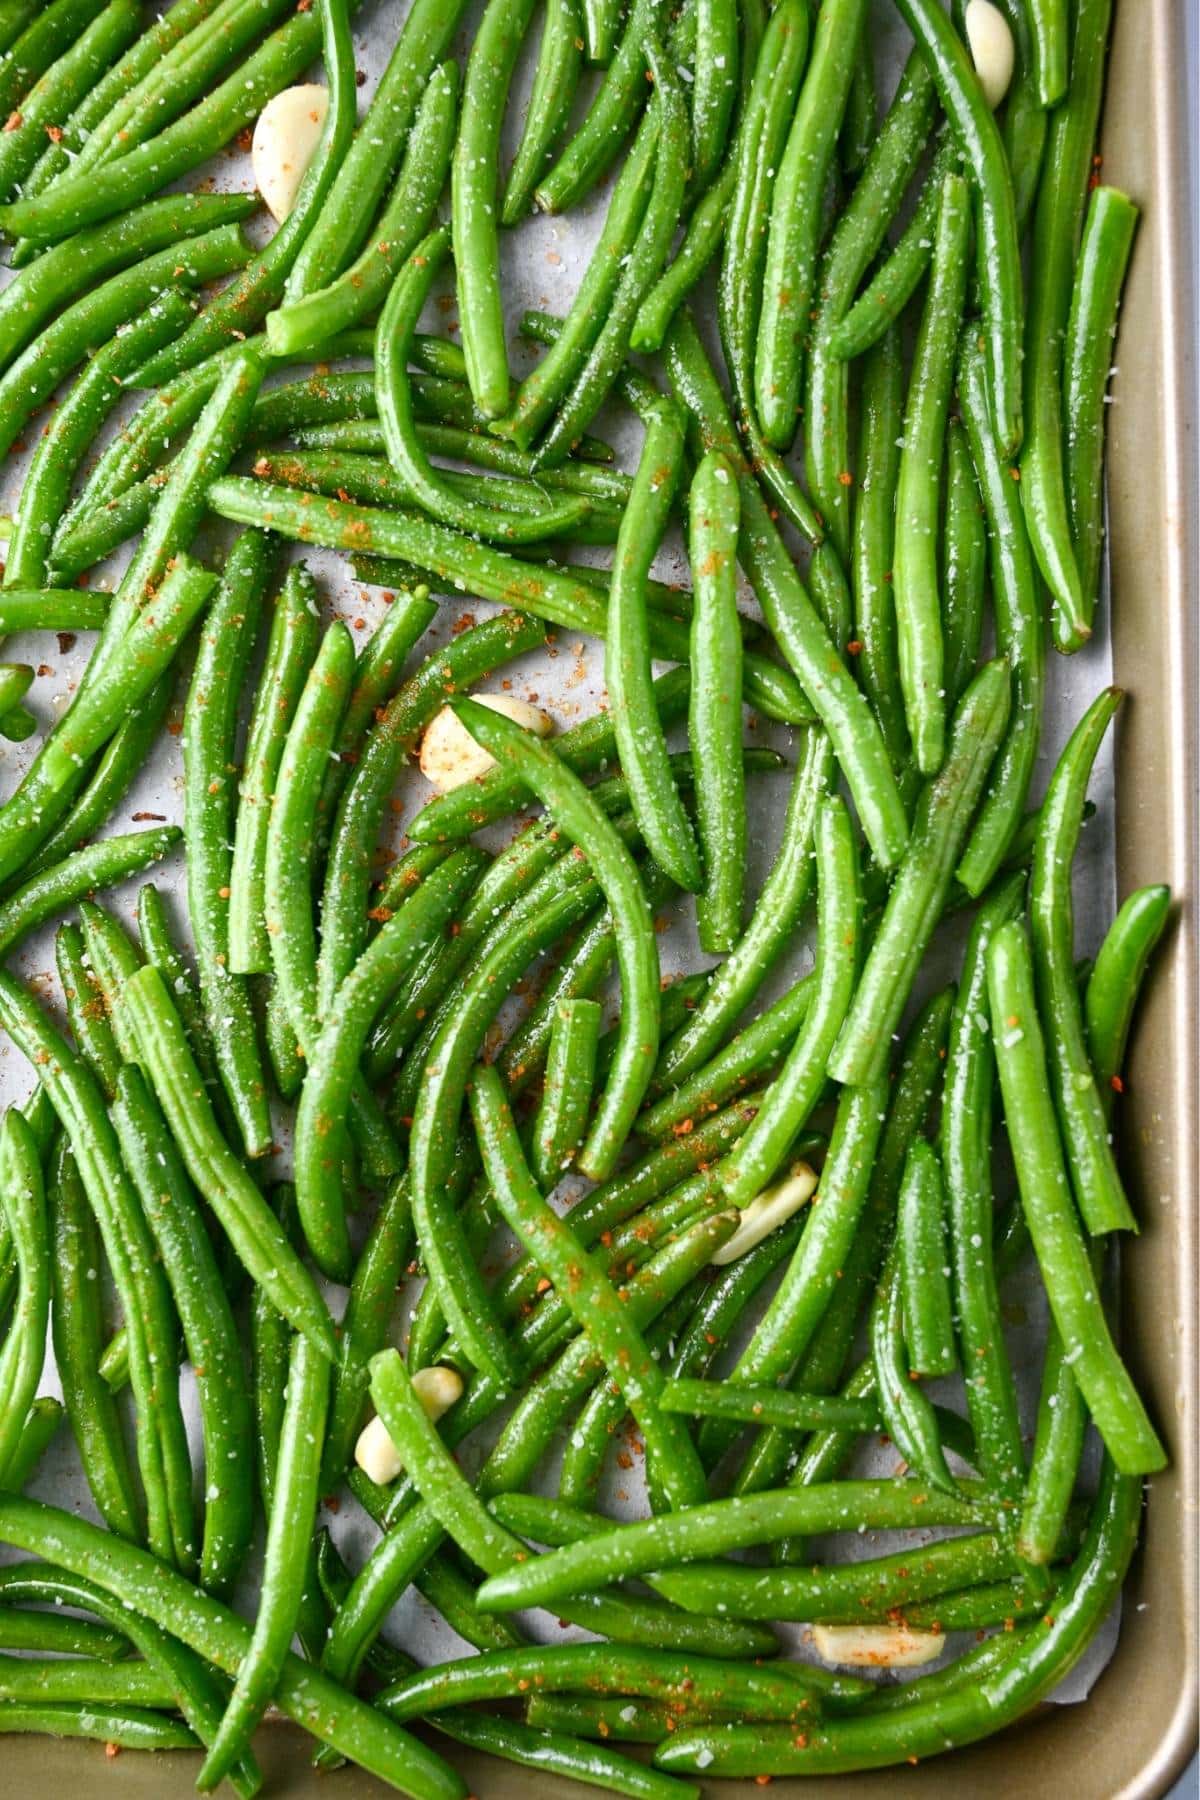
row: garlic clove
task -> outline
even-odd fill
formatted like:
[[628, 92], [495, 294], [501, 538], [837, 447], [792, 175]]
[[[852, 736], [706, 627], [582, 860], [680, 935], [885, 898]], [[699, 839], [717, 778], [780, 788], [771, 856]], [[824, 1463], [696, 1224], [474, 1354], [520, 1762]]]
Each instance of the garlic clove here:
[[784, 1180], [761, 1192], [741, 1211], [738, 1229], [712, 1256], [711, 1263], [717, 1267], [732, 1263], [742, 1257], [810, 1200], [818, 1185], [817, 1175], [806, 1163], [796, 1162]]
[[964, 18], [966, 36], [973, 62], [989, 107], [994, 111], [1005, 97], [1011, 82], [1014, 68], [1014, 45], [1011, 29], [1003, 13], [991, 0], [968, 0]]
[[[386, 1487], [402, 1472], [403, 1464], [382, 1418], [376, 1414], [360, 1432], [355, 1448], [355, 1463], [373, 1482]], [[462, 1396], [464, 1384], [458, 1371], [446, 1365], [432, 1365], [415, 1372], [411, 1378], [412, 1387], [430, 1421], [437, 1422]]]
[[[419, 760], [420, 771], [439, 793], [445, 793], [468, 782], [480, 779], [494, 764], [493, 755], [477, 743], [451, 708], [445, 707], [437, 714], [425, 731], [420, 745]], [[554, 728], [551, 716], [528, 702], [506, 695], [479, 694], [472, 697], [481, 704], [511, 719], [540, 738], [550, 737]]]
[[273, 217], [282, 224], [293, 208], [299, 188], [320, 140], [328, 108], [328, 90], [321, 84], [302, 84], [282, 90], [269, 100], [255, 123], [250, 156], [256, 185]]
[[903, 1623], [856, 1625], [815, 1625], [812, 1629], [812, 1642], [823, 1661], [836, 1666], [887, 1668], [907, 1668], [921, 1666], [935, 1659], [944, 1647], [945, 1637], [941, 1632], [911, 1630]]

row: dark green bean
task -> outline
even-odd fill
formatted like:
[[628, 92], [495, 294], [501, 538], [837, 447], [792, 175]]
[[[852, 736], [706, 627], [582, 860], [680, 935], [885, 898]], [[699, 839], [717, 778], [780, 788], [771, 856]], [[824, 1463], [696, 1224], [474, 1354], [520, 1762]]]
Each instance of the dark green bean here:
[[969, 442], [961, 421], [949, 420], [946, 442], [945, 495], [941, 564], [942, 626], [945, 655], [945, 684], [948, 703], [953, 706], [976, 670], [982, 639], [986, 579], [987, 537], [982, 505], [974, 473]]
[[50, 1252], [40, 1151], [28, 1123], [19, 1110], [9, 1108], [3, 1123], [3, 1210], [16, 1252], [19, 1274], [17, 1297], [0, 1357], [0, 1482], [7, 1482], [29, 1408], [43, 1370], [50, 1305]]

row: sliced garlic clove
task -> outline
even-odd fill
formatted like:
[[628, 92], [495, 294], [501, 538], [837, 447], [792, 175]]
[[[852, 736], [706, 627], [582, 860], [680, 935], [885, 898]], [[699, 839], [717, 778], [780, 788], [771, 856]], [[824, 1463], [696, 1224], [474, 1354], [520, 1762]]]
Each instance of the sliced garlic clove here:
[[989, 107], [994, 111], [1005, 97], [1011, 82], [1014, 66], [1014, 44], [1011, 29], [1005, 16], [991, 0], [968, 0], [964, 19], [966, 36], [973, 62]]
[[831, 1665], [882, 1668], [907, 1668], [921, 1666], [935, 1659], [944, 1647], [945, 1637], [941, 1632], [913, 1630], [902, 1624], [889, 1623], [870, 1625], [815, 1625], [812, 1629], [812, 1641], [822, 1659]]
[[797, 1162], [784, 1180], [763, 1191], [741, 1211], [738, 1230], [712, 1255], [711, 1264], [718, 1266], [730, 1264], [742, 1257], [810, 1200], [818, 1185], [818, 1176], [807, 1163]]
[[[355, 1463], [371, 1480], [380, 1485], [389, 1485], [402, 1472], [403, 1464], [382, 1418], [376, 1414], [360, 1432], [355, 1448]], [[464, 1384], [458, 1371], [446, 1365], [432, 1365], [413, 1373], [411, 1384], [427, 1416], [435, 1423], [451, 1408], [462, 1395]]]
[[320, 140], [328, 107], [328, 90], [321, 84], [302, 84], [282, 90], [269, 100], [257, 120], [252, 138], [251, 159], [256, 186], [273, 217], [281, 224], [291, 212], [302, 181]]
[[[480, 779], [495, 764], [492, 755], [477, 743], [451, 708], [445, 707], [437, 714], [425, 731], [420, 745], [419, 760], [420, 771], [440, 794], [469, 782]], [[481, 704], [508, 717], [540, 738], [550, 737], [554, 728], [552, 719], [542, 710], [525, 701], [505, 695], [478, 694], [473, 697]]]

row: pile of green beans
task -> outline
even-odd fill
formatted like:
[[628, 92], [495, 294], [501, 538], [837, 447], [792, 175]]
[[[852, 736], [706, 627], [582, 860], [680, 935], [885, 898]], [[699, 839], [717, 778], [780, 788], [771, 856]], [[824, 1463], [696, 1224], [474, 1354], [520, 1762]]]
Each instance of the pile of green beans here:
[[[1120, 1152], [1122, 1072], [1140, 988], [1172, 910], [1165, 886], [1130, 893], [1091, 962], [1071, 902], [1089, 780], [1122, 695], [1106, 687], [1079, 714], [1037, 804], [1049, 656], [1088, 641], [1103, 590], [1105, 392], [1138, 205], [1093, 178], [1112, 0], [998, 0], [990, 26], [1012, 38], [1011, 92], [974, 64], [966, 7], [895, 0], [907, 61], [885, 110], [866, 0], [547, 0], [501, 0], [426, 0], [399, 8], [384, 72], [360, 117], [351, 0], [176, 0], [150, 22], [133, 0], [0, 1], [0, 228], [12, 274], [0, 293], [0, 454], [22, 470], [0, 569], [0, 633], [96, 634], [52, 705], [42, 653], [0, 664], [0, 1024], [34, 1075], [32, 1095], [0, 1113], [0, 1547], [0, 1728], [199, 1753], [196, 1787], [260, 1791], [252, 1738], [272, 1706], [315, 1739], [318, 1768], [349, 1761], [414, 1800], [467, 1800], [453, 1745], [639, 1800], [698, 1800], [711, 1778], [841, 1773], [905, 1764], [976, 1740], [1039, 1706], [1101, 1627], [1137, 1544], [1142, 1483], [1168, 1456], [1106, 1311], [1108, 1239], [1139, 1227]], [[256, 196], [175, 191], [317, 63], [329, 105], [283, 222], [242, 234]], [[583, 202], [598, 216], [571, 302], [513, 320], [509, 279], [530, 213], [555, 214], [573, 251]], [[1027, 1442], [1001, 1290], [1016, 1268], [1047, 1316], [1035, 1436]], [[412, 1587], [468, 1652], [422, 1667], [388, 1618]], [[12, 956], [52, 922], [65, 1026]], [[126, 812], [148, 760], [173, 759], [178, 816]], [[510, 170], [499, 159], [522, 59], [533, 81]], [[937, 1672], [881, 1684], [878, 1671], [947, 1644]], [[638, 436], [621, 467], [601, 433], [627, 416]], [[97, 1525], [41, 1498], [86, 1486]], [[579, 706], [590, 642], [604, 702]], [[550, 1643], [552, 1620], [592, 1639]]]

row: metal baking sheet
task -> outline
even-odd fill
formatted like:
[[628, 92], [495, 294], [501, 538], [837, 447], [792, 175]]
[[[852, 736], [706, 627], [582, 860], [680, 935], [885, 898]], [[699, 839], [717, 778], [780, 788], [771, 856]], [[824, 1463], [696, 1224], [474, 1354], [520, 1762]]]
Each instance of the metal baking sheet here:
[[[1167, 4], [1133, 6], [1118, 10], [1106, 121], [1106, 178], [1127, 186], [1144, 208], [1119, 347], [1111, 420], [1111, 501], [1115, 642], [1106, 605], [1095, 640], [1082, 655], [1051, 659], [1042, 776], [1091, 697], [1115, 675], [1133, 690], [1115, 767], [1107, 745], [1091, 788], [1098, 810], [1082, 842], [1075, 896], [1081, 954], [1094, 949], [1121, 893], [1143, 881], [1165, 879], [1184, 889], [1195, 774], [1194, 744], [1177, 677], [1190, 643], [1189, 597], [1182, 584], [1188, 520], [1172, 418], [1171, 274], [1177, 265], [1167, 199], [1176, 150], [1170, 83], [1171, 18]], [[1186, 1159], [1180, 1101], [1194, 1123], [1194, 1094], [1180, 1085], [1194, 998], [1185, 920], [1156, 979], [1134, 1054], [1125, 1126], [1126, 1152], [1134, 1151], [1134, 1191], [1152, 1222], [1126, 1263], [1126, 1292], [1171, 1294], [1189, 1272], [1186, 1255], [1195, 1169]], [[1128, 1691], [1129, 1639], [1146, 1647], [1146, 1611], [1169, 1612], [1170, 1658], [1151, 1629], [1160, 1676], [1145, 1702], [1162, 1718], [1163, 1692], [1184, 1693], [1178, 1684], [1185, 1606], [1187, 1452], [1153, 1485], [1146, 1547], [1119, 1643], [1115, 1617], [1056, 1699], [1082, 1699], [1114, 1652]], [[1030, 1794], [1050, 1791], [1038, 1758], [1024, 1752], [1073, 1713], [1099, 1759], [1092, 1772], [1075, 1771], [1083, 1795], [1153, 1794], [1186, 1720], [1163, 1733], [1118, 1791], [1101, 1738], [1129, 1742], [1131, 1719], [1102, 1701], [921, 1770], [921, 1784], [969, 1779], [986, 1794], [1008, 1793], [1018, 1776]], [[567, 310], [602, 216], [603, 196], [565, 220], [536, 216], [505, 239], [504, 284], [517, 373], [534, 358], [515, 336], [525, 307]], [[554, 649], [503, 671], [513, 690], [537, 701], [564, 727], [596, 707], [603, 694], [603, 653], [593, 642], [561, 632]], [[1188, 1356], [1188, 1290], [1163, 1308], [1137, 1303], [1133, 1355], [1146, 1366], [1160, 1419], [1187, 1424], [1171, 1401], [1195, 1402]], [[10, 654], [39, 668], [30, 703], [46, 723], [66, 706], [91, 644], [28, 635], [12, 640]], [[1027, 1429], [1032, 1432], [1043, 1324], [1038, 1283], [1017, 1276], [1004, 1296]], [[112, 823], [124, 830], [139, 816], [182, 818], [177, 710], [174, 725]], [[307, 557], [321, 579], [328, 613], [344, 617], [357, 634], [373, 627], [385, 604], [378, 591], [352, 584], [340, 558], [318, 550]], [[770, 867], [786, 797], [786, 776], [755, 778], [749, 858], [751, 893]], [[355, 41], [369, 96], [406, 9], [405, 0], [370, 0], [357, 15]], [[98, 1751], [8, 1739], [0, 1753], [0, 1767], [21, 1782], [20, 1770], [62, 1765], [90, 1792]], [[423, 1660], [464, 1653], [464, 1647], [411, 1589], [396, 1612], [392, 1628]], [[188, 1792], [189, 1759], [129, 1757], [119, 1766], [127, 1792]], [[64, 1439], [49, 1454], [32, 1491], [90, 1515], [90, 1502]], [[376, 1530], [350, 1502], [325, 1519], [354, 1567], [375, 1541]], [[20, 950], [14, 964], [57, 1007], [51, 931]], [[667, 970], [704, 966], [690, 924], [676, 921], [660, 941]], [[288, 1792], [316, 1792], [296, 1734], [280, 1726], [269, 1738], [291, 1768]], [[875, 0], [872, 22], [894, 80], [905, 37], [887, 0]], [[31, 1085], [24, 1059], [0, 1043], [0, 1098], [20, 1099]], [[247, 158], [232, 154], [217, 158], [208, 174], [219, 189], [251, 186]], [[434, 631], [447, 635], [466, 611], [479, 618], [494, 610], [470, 596], [446, 597]], [[525, 1777], [493, 1763], [476, 1776], [477, 1793], [507, 1798]], [[395, 841], [427, 792], [415, 767], [402, 777]], [[637, 430], [615, 411], [602, 422], [628, 467], [637, 456]], [[154, 874], [184, 918], [182, 860], [176, 856]], [[30, 746], [2, 746], [0, 772], [6, 791], [29, 759]], [[448, 287], [431, 308], [430, 326], [455, 334], [457, 309]], [[949, 941], [927, 976], [930, 986], [953, 977], [961, 944]], [[511, 154], [531, 69], [526, 56], [505, 133]], [[808, 965], [808, 936], [802, 932], [773, 993]], [[678, 540], [667, 542], [658, 573], [671, 580], [687, 573]], [[337, 1783], [347, 1795], [383, 1791], [370, 1777], [344, 1770]], [[636, 1510], [641, 1493], [614, 1482], [606, 1500], [617, 1512]], [[907, 1792], [908, 1770], [857, 1779], [855, 1792], [886, 1778], [895, 1793]], [[130, 921], [137, 881], [109, 896], [123, 920]], [[760, 736], [788, 752], [792, 733], [762, 725]], [[880, 1471], [895, 1468], [895, 1452], [878, 1448], [867, 1459]], [[558, 1641], [563, 1628], [538, 1614], [535, 1634]], [[0, 503], [11, 508], [18, 485], [6, 469]], [[539, 1793], [567, 1795], [568, 1785], [539, 1778]], [[717, 1784], [713, 1792], [749, 1794], [751, 1784]], [[1153, 94], [1155, 131], [1139, 131]], [[1161, 1600], [1163, 1579], [1176, 1584], [1170, 1609]], [[1176, 1376], [1162, 1385], [1166, 1357], [1176, 1359]], [[398, 1313], [402, 1326], [417, 1290], [415, 1283]], [[216, 551], [228, 535], [216, 529], [206, 543]], [[1155, 1577], [1152, 1599], [1140, 1597], [1147, 1574]]]

